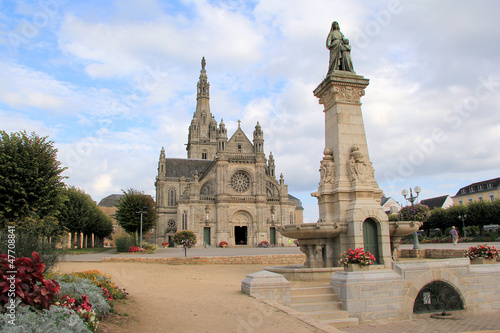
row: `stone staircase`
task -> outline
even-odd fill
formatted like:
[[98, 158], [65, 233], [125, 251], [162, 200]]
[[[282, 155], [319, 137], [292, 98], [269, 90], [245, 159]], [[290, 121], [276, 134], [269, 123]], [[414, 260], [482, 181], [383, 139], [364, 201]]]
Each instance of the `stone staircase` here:
[[338, 296], [334, 293], [333, 288], [327, 285], [321, 286], [299, 287], [291, 287], [291, 308], [302, 313], [304, 315], [309, 317], [315, 321], [321, 323], [328, 324], [337, 328], [343, 328], [355, 326], [359, 324], [358, 318], [348, 318], [348, 312], [342, 308], [342, 304], [339, 300]]

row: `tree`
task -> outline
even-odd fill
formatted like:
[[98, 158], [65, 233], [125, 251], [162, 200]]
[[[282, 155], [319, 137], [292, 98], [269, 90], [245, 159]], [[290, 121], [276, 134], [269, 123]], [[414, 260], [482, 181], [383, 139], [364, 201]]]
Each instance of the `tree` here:
[[431, 211], [431, 215], [427, 221], [423, 226], [423, 229], [426, 230], [426, 235], [429, 236], [430, 234], [430, 230], [432, 230], [438, 228], [441, 230], [441, 235], [444, 235], [444, 231], [446, 227], [447, 223], [447, 214], [445, 209], [439, 207], [437, 208], [436, 208]]
[[55, 213], [61, 204], [61, 190], [64, 186], [62, 172], [67, 168], [62, 168], [60, 162], [56, 159], [57, 151], [53, 145], [53, 141], [48, 141], [46, 137], [39, 137], [33, 131], [29, 136], [25, 131], [8, 134], [4, 131], [0, 131], [0, 214], [3, 229], [7, 221], [16, 222], [28, 217], [42, 219]]
[[84, 233], [85, 235], [89, 235], [93, 234], [98, 237], [102, 238], [107, 236], [113, 231], [111, 219], [105, 214], [99, 208], [89, 195], [82, 190], [74, 187], [63, 188], [65, 200], [57, 215], [57, 217], [61, 224], [66, 227], [69, 232], [74, 233]]
[[140, 233], [141, 214], [137, 213], [139, 211], [145, 211], [146, 213], [142, 214], [142, 231], [147, 230], [154, 227], [156, 224], [157, 216], [155, 203], [152, 197], [134, 189], [129, 189], [127, 192], [123, 191], [124, 195], [117, 204], [117, 210], [115, 214], [116, 219], [122, 228], [129, 233]]
[[174, 242], [179, 245], [182, 245], [185, 251], [185, 256], [187, 256], [187, 248], [190, 248], [196, 244], [196, 235], [193, 231], [187, 230], [182, 230], [184, 231], [179, 231], [174, 234], [173, 239]]
[[[38, 252], [44, 261], [46, 270], [50, 269], [59, 259], [60, 255], [56, 250], [54, 238], [58, 237], [66, 231], [54, 217], [61, 205], [62, 201], [61, 191], [64, 186], [62, 173], [65, 169], [57, 159], [57, 151], [54, 147], [54, 143], [45, 137], [40, 137], [33, 132], [29, 136], [25, 131], [8, 134], [4, 131], [0, 131], [0, 225], [1, 237], [0, 251], [7, 253], [7, 235], [11, 230], [15, 230], [15, 250], [18, 255], [28, 257], [34, 251]], [[16, 229], [8, 229], [7, 225]]]

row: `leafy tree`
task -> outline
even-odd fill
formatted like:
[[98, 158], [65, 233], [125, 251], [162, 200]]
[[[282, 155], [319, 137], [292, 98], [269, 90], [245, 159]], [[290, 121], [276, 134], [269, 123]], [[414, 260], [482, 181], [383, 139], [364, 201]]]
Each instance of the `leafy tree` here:
[[[4, 131], [0, 131], [0, 231], [2, 231], [0, 249], [3, 253], [7, 253], [7, 239], [12, 230], [15, 230], [15, 250], [16, 254], [27, 257], [34, 251], [39, 253], [45, 265], [46, 270], [50, 269], [60, 258], [60, 254], [56, 251], [55, 246], [58, 237], [67, 230], [53, 217], [61, 206], [62, 200], [61, 191], [64, 186], [62, 173], [65, 169], [57, 159], [57, 151], [54, 147], [54, 143], [45, 137], [40, 137], [33, 132], [29, 135], [24, 131], [8, 134]], [[7, 225], [15, 228], [7, 230]]]
[[63, 188], [65, 200], [57, 215], [57, 217], [63, 226], [67, 228], [70, 233], [78, 233], [82, 232], [87, 235], [93, 234], [99, 237], [106, 237], [113, 231], [111, 219], [103, 212], [99, 208], [89, 195], [82, 190], [74, 187]]
[[441, 234], [444, 234], [444, 230], [447, 226], [448, 218], [446, 210], [442, 208], [436, 208], [431, 211], [431, 214], [429, 218], [425, 224], [424, 222], [423, 229], [426, 230], [426, 235], [429, 236], [430, 230], [434, 230], [434, 229], [438, 228], [441, 230]]
[[15, 222], [27, 217], [37, 217], [42, 219], [55, 213], [61, 204], [61, 190], [64, 186], [62, 172], [67, 168], [62, 168], [60, 162], [56, 159], [57, 151], [53, 145], [53, 141], [49, 141], [46, 137], [40, 137], [33, 132], [29, 136], [25, 131], [8, 134], [4, 131], [0, 131], [0, 217], [4, 228], [7, 221]]
[[187, 248], [190, 248], [196, 244], [196, 235], [193, 231], [187, 230], [182, 230], [184, 231], [179, 231], [175, 233], [172, 239], [176, 244], [184, 246], [185, 256], [187, 256]]
[[129, 189], [127, 192], [123, 191], [124, 195], [117, 204], [117, 210], [115, 214], [116, 219], [120, 225], [126, 232], [139, 234], [140, 226], [141, 214], [137, 213], [139, 211], [145, 211], [146, 213], [142, 214], [143, 221], [142, 222], [142, 227], [143, 231], [152, 228], [156, 225], [157, 215], [154, 201], [152, 197], [134, 189]]
[[[459, 231], [459, 235], [463, 235], [463, 224], [465, 223], [466, 226], [470, 225], [471, 219], [470, 221], [468, 210], [468, 206], [462, 205], [454, 205], [446, 208], [446, 223], [440, 227], [444, 236], [445, 234], [445, 229], [450, 228], [455, 225]], [[463, 222], [457, 217], [467, 215], [467, 219]]]

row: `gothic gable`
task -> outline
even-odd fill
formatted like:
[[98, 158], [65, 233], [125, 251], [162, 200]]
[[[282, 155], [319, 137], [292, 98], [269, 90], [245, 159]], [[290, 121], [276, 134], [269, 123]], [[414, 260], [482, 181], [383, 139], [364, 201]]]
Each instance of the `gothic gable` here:
[[227, 148], [226, 151], [230, 153], [253, 153], [254, 151], [254, 146], [241, 129], [239, 127], [229, 140], [227, 144]]

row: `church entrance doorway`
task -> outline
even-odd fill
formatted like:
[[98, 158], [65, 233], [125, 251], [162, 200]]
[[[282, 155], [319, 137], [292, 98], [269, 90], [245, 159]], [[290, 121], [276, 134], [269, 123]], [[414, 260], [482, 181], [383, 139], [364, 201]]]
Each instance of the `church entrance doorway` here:
[[247, 234], [248, 236], [247, 228], [248, 230], [247, 226], [235, 226], [234, 232], [235, 238], [235, 245], [247, 245]]
[[172, 236], [168, 236], [168, 241], [169, 243], [168, 247], [173, 247], [171, 248], [175, 247], [175, 246]]
[[210, 236], [210, 227], [204, 227], [204, 245], [211, 245]]

